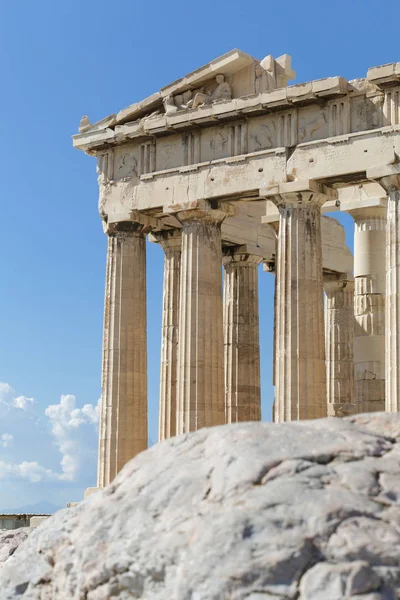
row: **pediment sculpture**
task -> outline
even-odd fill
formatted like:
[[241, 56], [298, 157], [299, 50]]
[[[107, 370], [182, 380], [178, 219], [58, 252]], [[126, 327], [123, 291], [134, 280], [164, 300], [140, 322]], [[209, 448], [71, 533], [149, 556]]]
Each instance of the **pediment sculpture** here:
[[181, 94], [174, 96], [171, 94], [165, 97], [163, 101], [166, 114], [170, 114], [179, 110], [196, 109], [205, 105], [210, 105], [214, 103], [229, 100], [232, 98], [232, 90], [230, 84], [225, 80], [225, 76], [222, 74], [218, 74], [215, 79], [216, 87], [212, 92], [210, 88], [201, 87], [194, 90], [188, 90]]

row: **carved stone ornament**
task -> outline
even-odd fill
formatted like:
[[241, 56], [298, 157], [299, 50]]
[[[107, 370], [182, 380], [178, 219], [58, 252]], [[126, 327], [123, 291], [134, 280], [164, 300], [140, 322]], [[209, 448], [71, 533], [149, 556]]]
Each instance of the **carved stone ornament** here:
[[79, 126], [78, 131], [81, 132], [85, 131], [87, 128], [91, 126], [90, 120], [89, 119], [87, 115], [85, 115], [81, 118]]
[[195, 109], [205, 105], [210, 105], [216, 102], [221, 102], [229, 100], [232, 98], [232, 92], [230, 84], [225, 81], [225, 76], [222, 74], [218, 74], [215, 79], [217, 85], [213, 92], [209, 90], [205, 91], [203, 87], [193, 91], [189, 90], [181, 94], [175, 96], [169, 95], [164, 98], [163, 102], [166, 114], [171, 114], [180, 110]]

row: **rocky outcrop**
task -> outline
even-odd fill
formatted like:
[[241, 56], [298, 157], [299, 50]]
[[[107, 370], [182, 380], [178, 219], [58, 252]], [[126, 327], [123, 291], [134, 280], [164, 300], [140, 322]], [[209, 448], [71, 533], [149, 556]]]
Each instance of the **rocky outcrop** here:
[[127, 465], [110, 486], [73, 508], [61, 511], [37, 528], [0, 570], [0, 600], [129, 600], [135, 598], [150, 600], [277, 600], [290, 599], [313, 600], [395, 600], [400, 592], [400, 414], [372, 414], [342, 419], [335, 418], [278, 425], [253, 423], [217, 427], [170, 439], [139, 455]]
[[29, 528], [21, 528], [13, 530], [0, 530], [0, 569], [8, 558], [13, 555], [16, 550], [19, 546], [23, 542], [27, 539], [28, 535], [31, 531]]

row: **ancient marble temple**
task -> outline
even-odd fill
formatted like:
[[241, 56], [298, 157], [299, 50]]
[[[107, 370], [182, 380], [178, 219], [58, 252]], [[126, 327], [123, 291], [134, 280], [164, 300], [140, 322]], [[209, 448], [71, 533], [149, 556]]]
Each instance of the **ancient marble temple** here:
[[[274, 379], [275, 391], [273, 419], [278, 422], [381, 410], [400, 410], [400, 62], [369, 69], [366, 78], [349, 81], [337, 76], [289, 86], [294, 76], [289, 56], [259, 60], [235, 49], [145, 99], [93, 124], [84, 116], [73, 146], [97, 158], [100, 194], [99, 211], [108, 240], [105, 299], [98, 487], [106, 485], [129, 459], [147, 447], [146, 268], [146, 236], [165, 251], [163, 296], [159, 439], [219, 424], [260, 419], [260, 348], [258, 286], [259, 265], [275, 273]], [[344, 210], [354, 218], [354, 259], [346, 245], [342, 225], [323, 213]]]

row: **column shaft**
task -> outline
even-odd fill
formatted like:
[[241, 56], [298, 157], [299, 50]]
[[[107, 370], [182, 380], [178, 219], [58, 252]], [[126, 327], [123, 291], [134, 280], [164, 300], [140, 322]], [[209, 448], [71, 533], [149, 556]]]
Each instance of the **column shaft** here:
[[163, 440], [176, 435], [176, 411], [177, 389], [178, 344], [180, 268], [181, 260], [181, 236], [179, 231], [165, 232], [157, 236], [165, 252], [164, 265], [164, 278], [163, 301], [161, 353], [160, 388], [159, 419], [159, 440]]
[[239, 253], [225, 256], [224, 261], [225, 266], [224, 281], [224, 332], [225, 366], [225, 411], [226, 423], [261, 420], [260, 367], [259, 325], [258, 306], [258, 268], [261, 258]]
[[211, 212], [205, 216], [197, 216], [197, 210], [177, 215], [182, 223], [182, 243], [179, 324], [178, 393], [177, 410], [177, 434], [193, 431], [200, 428], [224, 423], [224, 375], [223, 332], [222, 277], [222, 261], [220, 221], [213, 219]]
[[326, 359], [327, 381], [327, 402], [328, 416], [343, 416], [355, 413], [354, 394], [354, 282], [349, 280], [339, 281], [325, 282], [325, 290], [327, 299], [326, 306]]
[[400, 406], [400, 188], [400, 176], [392, 183], [388, 177], [384, 187], [388, 190], [386, 260], [386, 398], [385, 411], [390, 412], [400, 412]]
[[356, 412], [371, 412], [384, 410], [385, 402], [385, 297], [386, 293], [385, 272], [386, 216], [384, 207], [368, 207], [350, 211], [355, 221], [354, 240], [354, 266], [355, 288], [354, 304], [355, 332], [354, 358], [355, 364], [355, 394]]
[[98, 472], [98, 487], [103, 487], [111, 481], [127, 461], [147, 447], [147, 358], [146, 335], [146, 267], [145, 238], [134, 223], [122, 223], [109, 232], [108, 241], [103, 340], [102, 397], [100, 424]]
[[280, 212], [277, 259], [276, 330], [276, 369], [275, 420], [279, 422], [292, 420], [317, 418], [326, 416], [326, 386], [322, 267], [321, 228], [321, 201], [318, 194], [303, 192], [295, 194], [285, 194], [274, 198]]

